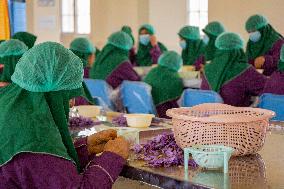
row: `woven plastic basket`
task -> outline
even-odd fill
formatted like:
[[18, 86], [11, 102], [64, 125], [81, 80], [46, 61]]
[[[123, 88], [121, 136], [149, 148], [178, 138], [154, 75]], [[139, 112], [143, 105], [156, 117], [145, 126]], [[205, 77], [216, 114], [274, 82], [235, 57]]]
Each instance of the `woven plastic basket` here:
[[257, 108], [251, 108], [235, 107], [228, 105], [216, 103], [207, 103], [188, 108], [177, 108], [168, 110], [166, 115], [172, 117], [173, 127], [176, 143], [182, 148], [186, 148], [195, 145], [215, 145], [219, 144], [231, 147], [235, 149], [233, 156], [253, 154], [260, 150], [264, 145], [266, 133], [269, 123], [269, 119], [273, 117], [275, 113], [271, 111]]

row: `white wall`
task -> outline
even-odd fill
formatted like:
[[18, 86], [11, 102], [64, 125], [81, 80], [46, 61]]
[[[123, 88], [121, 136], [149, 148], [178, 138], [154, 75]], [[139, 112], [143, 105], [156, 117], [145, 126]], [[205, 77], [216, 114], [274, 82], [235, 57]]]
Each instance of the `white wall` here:
[[[157, 32], [157, 38], [162, 42], [170, 49], [180, 50], [178, 46], [178, 39], [177, 32], [182, 26], [186, 24], [186, 0], [106, 0], [91, 0], [91, 31], [90, 35], [86, 35], [94, 42], [94, 44], [100, 48], [103, 47], [108, 37], [111, 33], [120, 29], [122, 25], [128, 25], [132, 27], [134, 36], [137, 43], [138, 29], [141, 24], [148, 23], [153, 24]], [[56, 5], [53, 7], [38, 7], [36, 0], [32, 1], [27, 1], [28, 31], [32, 32], [39, 36], [38, 42], [49, 40], [61, 42], [67, 47], [74, 38], [79, 36], [75, 34], [61, 34], [61, 29], [60, 4], [60, 0], [56, 0]], [[46, 16], [55, 17], [55, 28], [51, 29], [40, 29], [40, 18], [45, 18]]]
[[170, 50], [175, 50], [180, 51], [180, 47], [178, 46], [179, 40], [179, 38], [177, 34], [180, 28], [186, 24], [187, 24], [187, 0], [150, 0], [149, 3], [149, 23], [153, 24], [156, 30], [158, 40], [159, 40], [165, 44]]
[[281, 33], [284, 34], [284, 26], [283, 22], [284, 14], [283, 8], [284, 8], [284, 0], [209, 0], [209, 21], [218, 20], [222, 22], [229, 31], [236, 32], [242, 35], [244, 39], [248, 39], [248, 35], [245, 29], [245, 23], [248, 17], [256, 13], [265, 15], [269, 20], [272, 26]]
[[53, 41], [60, 42], [61, 24], [59, 17], [60, 19], [60, 5], [59, 0], [55, 0], [55, 5], [52, 7], [39, 7], [37, 1], [38, 0], [32, 0], [34, 1], [29, 0], [31, 1], [27, 1], [27, 25], [28, 30], [38, 36], [36, 43], [38, 43], [46, 41]]
[[[132, 27], [134, 36], [137, 40], [138, 35], [137, 31], [140, 25], [144, 23], [149, 23], [153, 24], [156, 30], [158, 40], [164, 43], [170, 49], [180, 51], [178, 44], [178, 38], [177, 33], [180, 28], [187, 23], [187, 0], [91, 0], [91, 34], [87, 36], [100, 48], [104, 45], [108, 36], [113, 32], [120, 29], [122, 25], [126, 24]], [[218, 20], [224, 24], [229, 31], [240, 33], [246, 40], [248, 36], [244, 28], [245, 21], [251, 14], [260, 13], [266, 15], [272, 24], [280, 33], [284, 33], [284, 24], [281, 23], [284, 16], [284, 0], [209, 0], [209, 21]], [[56, 41], [61, 41], [64, 45], [68, 47], [71, 40], [78, 35], [61, 35], [60, 0], [55, 0], [56, 3], [54, 7], [38, 7], [37, 0], [31, 0], [27, 2], [28, 30], [39, 36], [38, 42], [49, 40]], [[42, 28], [40, 23], [41, 19], [51, 18], [55, 16], [55, 23], [48, 28]]]

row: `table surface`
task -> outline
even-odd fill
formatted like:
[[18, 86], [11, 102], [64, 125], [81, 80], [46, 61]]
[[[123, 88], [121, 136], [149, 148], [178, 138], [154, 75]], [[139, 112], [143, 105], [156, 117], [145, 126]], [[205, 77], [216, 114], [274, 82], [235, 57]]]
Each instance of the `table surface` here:
[[[130, 157], [127, 165], [122, 172], [122, 176], [147, 183], [164, 188], [228, 188], [249, 189], [254, 188], [265, 189], [269, 188], [274, 189], [284, 189], [284, 129], [284, 123], [274, 123], [270, 127], [267, 135], [265, 144], [262, 150], [257, 154], [248, 156], [231, 158], [229, 164], [229, 174], [225, 174], [220, 170], [210, 171], [199, 168], [195, 169], [189, 169], [188, 173], [185, 173], [183, 166], [164, 168], [152, 168], [145, 165], [145, 162], [134, 159], [132, 154]], [[140, 133], [140, 141], [144, 141], [154, 136], [160, 132], [171, 131], [168, 127], [165, 128], [145, 130]]]

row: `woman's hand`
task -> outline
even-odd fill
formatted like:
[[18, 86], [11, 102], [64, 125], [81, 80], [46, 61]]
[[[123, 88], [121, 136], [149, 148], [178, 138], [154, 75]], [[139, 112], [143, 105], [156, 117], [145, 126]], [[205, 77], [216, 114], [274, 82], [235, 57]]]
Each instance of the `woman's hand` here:
[[157, 45], [157, 39], [155, 35], [151, 35], [150, 38], [151, 45], [153, 46], [153, 47]]
[[259, 56], [261, 57], [257, 57], [254, 62], [254, 65], [256, 69], [261, 69], [263, 65], [265, 62], [265, 57], [263, 56]]
[[107, 151], [112, 152], [124, 158], [125, 159], [127, 159], [129, 155], [129, 144], [123, 137], [119, 137], [113, 140], [108, 141], [104, 148], [104, 151]]
[[94, 134], [89, 136], [88, 135], [87, 142], [88, 150], [89, 154], [94, 154], [101, 153], [104, 149], [106, 143], [111, 140], [115, 139], [117, 137], [117, 133], [116, 130], [110, 129], [109, 130], [105, 130]]

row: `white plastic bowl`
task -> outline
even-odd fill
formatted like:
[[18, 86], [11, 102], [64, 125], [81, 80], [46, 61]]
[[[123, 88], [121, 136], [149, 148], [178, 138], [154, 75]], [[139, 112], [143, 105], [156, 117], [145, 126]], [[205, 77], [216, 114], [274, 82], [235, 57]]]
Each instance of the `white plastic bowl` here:
[[76, 107], [78, 110], [79, 115], [83, 116], [84, 117], [93, 118], [100, 114], [100, 110], [101, 108], [100, 106], [86, 105], [82, 105], [80, 106], [76, 106]]
[[123, 116], [126, 118], [128, 126], [130, 127], [141, 128], [146, 128], [150, 126], [152, 121], [152, 118], [156, 117], [152, 114], [127, 114]]

